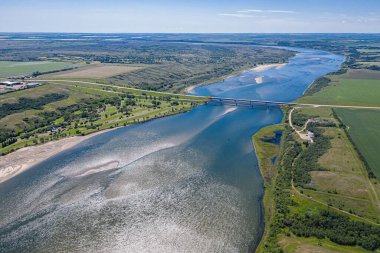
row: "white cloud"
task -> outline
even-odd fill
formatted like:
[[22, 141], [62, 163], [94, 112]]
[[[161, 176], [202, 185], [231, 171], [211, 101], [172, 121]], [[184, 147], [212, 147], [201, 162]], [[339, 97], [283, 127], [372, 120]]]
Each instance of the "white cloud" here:
[[251, 9], [243, 9], [245, 10], [241, 10], [235, 11], [231, 13], [220, 13], [217, 15], [222, 16], [232, 17], [241, 18], [268, 18], [269, 15], [270, 17], [270, 14], [288, 14], [295, 13], [294, 11], [286, 10], [271, 10]]
[[254, 18], [255, 16], [247, 14], [237, 13], [221, 13], [217, 15], [222, 16], [235, 17], [240, 18]]
[[269, 10], [253, 9], [246, 9], [244, 10], [240, 10], [236, 12], [241, 13], [281, 13], [288, 14], [295, 13], [294, 11], [286, 10]]

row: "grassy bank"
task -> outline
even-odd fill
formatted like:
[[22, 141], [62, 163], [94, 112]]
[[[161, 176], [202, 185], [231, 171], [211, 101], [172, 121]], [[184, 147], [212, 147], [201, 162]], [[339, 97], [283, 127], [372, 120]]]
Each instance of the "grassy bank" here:
[[0, 96], [0, 143], [0, 154], [6, 154], [23, 147], [36, 145], [71, 136], [84, 135], [106, 129], [144, 122], [150, 120], [187, 111], [197, 105], [204, 103], [206, 98], [161, 93], [150, 91], [146, 91], [88, 83], [57, 81], [59, 82], [48, 82], [37, 88], [19, 91]]
[[264, 231], [263, 238], [257, 249], [257, 252], [263, 252], [265, 245], [265, 243], [268, 239], [268, 235], [270, 231], [270, 226], [273, 213], [275, 209], [274, 194], [273, 188], [275, 184], [274, 180], [276, 176], [275, 164], [274, 159], [276, 159], [280, 151], [280, 146], [273, 143], [268, 142], [269, 139], [275, 138], [276, 132], [285, 130], [283, 124], [277, 124], [279, 125], [274, 125], [263, 128], [252, 137], [253, 143], [259, 164], [260, 171], [264, 179], [264, 185], [265, 191], [263, 200], [264, 214], [265, 226]]

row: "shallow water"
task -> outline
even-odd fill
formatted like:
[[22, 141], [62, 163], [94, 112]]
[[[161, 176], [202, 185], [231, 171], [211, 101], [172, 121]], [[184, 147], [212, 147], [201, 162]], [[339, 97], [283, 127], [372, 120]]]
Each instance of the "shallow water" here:
[[[263, 225], [261, 199], [263, 192], [263, 184], [250, 137], [261, 128], [281, 121], [282, 113], [279, 108], [254, 108], [205, 105], [180, 115], [159, 119], [142, 124], [118, 129], [96, 136], [67, 151], [61, 153], [0, 185], [0, 252], [175, 252], [246, 252], [255, 248], [261, 236]], [[319, 76], [338, 69], [344, 58], [325, 52], [297, 49], [302, 52], [296, 56], [285, 67], [261, 72], [245, 72], [222, 82], [195, 88], [196, 94], [282, 101], [290, 101], [300, 96], [309, 84]], [[255, 76], [265, 76], [262, 84], [255, 84]]]

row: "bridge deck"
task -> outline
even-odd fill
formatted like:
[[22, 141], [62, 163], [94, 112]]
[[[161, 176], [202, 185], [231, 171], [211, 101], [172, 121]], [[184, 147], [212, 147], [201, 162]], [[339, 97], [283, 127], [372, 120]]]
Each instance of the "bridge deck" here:
[[222, 104], [240, 106], [278, 106], [288, 104], [294, 104], [292, 103], [283, 102], [275, 101], [270, 101], [256, 100], [244, 99], [230, 98], [214, 97], [210, 97], [209, 102], [221, 103]]

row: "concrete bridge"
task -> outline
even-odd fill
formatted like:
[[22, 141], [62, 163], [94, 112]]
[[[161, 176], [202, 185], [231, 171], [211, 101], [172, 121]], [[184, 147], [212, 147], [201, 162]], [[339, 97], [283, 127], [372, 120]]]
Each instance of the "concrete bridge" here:
[[257, 106], [270, 107], [277, 107], [283, 105], [297, 106], [316, 107], [342, 108], [357, 109], [373, 109], [380, 110], [380, 106], [364, 106], [346, 105], [324, 104], [310, 104], [306, 103], [288, 102], [273, 101], [259, 100], [242, 99], [234, 98], [211, 97], [210, 97], [207, 101], [208, 103], [210, 102], [228, 105], [237, 106], [244, 106], [253, 107]]
[[[375, 109], [380, 110], [380, 106], [365, 106], [345, 105], [323, 104], [310, 104], [291, 102], [268, 101], [262, 100], [256, 100], [233, 98], [211, 97], [204, 96], [184, 95], [180, 95], [187, 98], [182, 100], [197, 102], [203, 101], [236, 106], [247, 106], [252, 107], [257, 106], [270, 107], [274, 107], [283, 105], [298, 106], [320, 107], [341, 108], [364, 109]], [[125, 93], [124, 89], [125, 90], [145, 92], [151, 92], [149, 91], [133, 88], [125, 88], [127, 87], [113, 85], [82, 81], [70, 80], [49, 80], [36, 79], [29, 81], [50, 82], [59, 82], [74, 83], [90, 84], [99, 86], [110, 87], [121, 90], [119, 92], [115, 91], [109, 91], [107, 92], [121, 93]], [[154, 93], [175, 96], [179, 94], [168, 93], [166, 92], [159, 92], [155, 91]], [[106, 89], [102, 91], [107, 91]]]
[[296, 103], [291, 103], [274, 101], [256, 100], [245, 99], [231, 98], [214, 97], [210, 97], [208, 101], [209, 102], [217, 103], [221, 104], [237, 106], [246, 106], [251, 107], [255, 106], [272, 107], [277, 107], [283, 105], [296, 105]]

